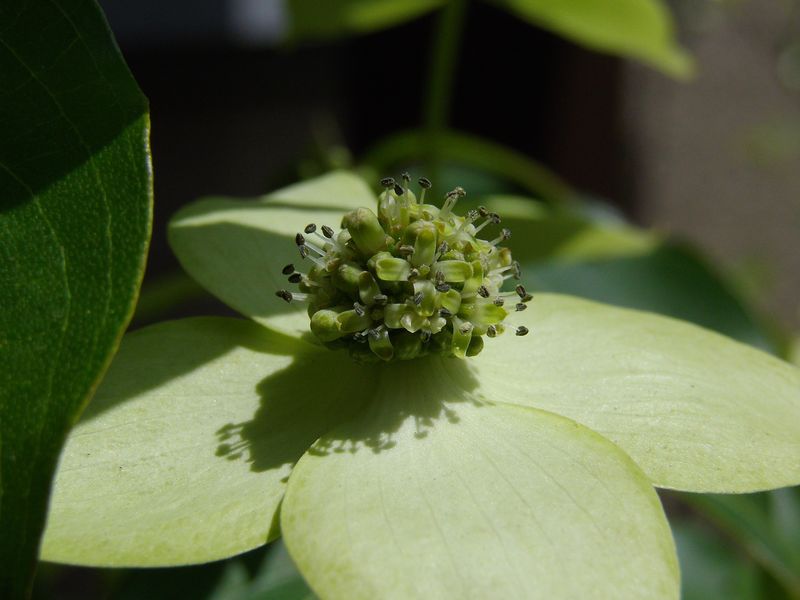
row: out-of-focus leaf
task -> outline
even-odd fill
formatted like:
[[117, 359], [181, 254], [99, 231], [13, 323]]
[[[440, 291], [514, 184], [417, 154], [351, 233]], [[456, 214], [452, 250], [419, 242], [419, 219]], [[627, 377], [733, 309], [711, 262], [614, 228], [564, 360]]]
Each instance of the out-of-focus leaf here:
[[351, 34], [364, 33], [394, 26], [422, 15], [443, 5], [447, 0], [287, 0], [289, 30], [289, 40], [303, 40], [326, 39]]
[[503, 226], [512, 229], [514, 236], [509, 244], [522, 266], [524, 282], [533, 290], [565, 293], [621, 306], [651, 311], [687, 320], [766, 350], [776, 351], [776, 344], [721, 277], [698, 252], [688, 247], [666, 241], [656, 234], [626, 225], [594, 221], [572, 210], [551, 210], [530, 201], [504, 197], [495, 197], [480, 200], [503, 217]]
[[768, 600], [762, 593], [757, 566], [718, 536], [701, 525], [684, 520], [670, 523], [677, 547], [681, 571], [682, 600]]
[[693, 73], [693, 63], [690, 56], [679, 46], [675, 37], [673, 20], [665, 4], [658, 0], [490, 0], [506, 8], [521, 18], [591, 49], [636, 59], [657, 68], [675, 77], [686, 78]]
[[[481, 170], [504, 178], [543, 200], [556, 203], [574, 200], [577, 194], [561, 178], [541, 164], [509, 148], [473, 135], [454, 131], [441, 132], [432, 140], [426, 132], [417, 129], [393, 135], [383, 140], [369, 150], [362, 159], [363, 163], [373, 168], [380, 173], [388, 173], [400, 167], [404, 168], [422, 161], [433, 151], [442, 161], [456, 163], [468, 168]], [[432, 143], [438, 147], [431, 149]]]
[[[800, 598], [800, 538], [787, 536], [781, 529], [784, 525], [779, 519], [775, 520], [770, 510], [771, 502], [770, 498], [775, 491], [768, 494], [734, 495], [688, 494], [680, 497], [711, 520], [738, 543], [751, 556], [780, 582], [792, 598]], [[793, 502], [797, 501], [797, 490], [793, 490], [794, 497]]]
[[44, 522], [52, 474], [65, 436], [91, 395], [109, 361], [130, 318], [142, 274], [151, 223], [151, 182], [148, 140], [149, 123], [147, 103], [125, 65], [96, 2], [7, 2], [0, 3], [0, 291], [0, 482], [0, 597], [7, 599], [23, 596], [29, 587]]

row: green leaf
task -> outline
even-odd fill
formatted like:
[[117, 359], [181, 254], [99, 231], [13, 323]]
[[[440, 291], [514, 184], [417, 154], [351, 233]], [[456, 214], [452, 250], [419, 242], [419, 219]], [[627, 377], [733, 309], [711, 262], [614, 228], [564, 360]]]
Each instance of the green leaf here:
[[322, 2], [315, 0], [287, 0], [289, 30], [288, 37], [292, 40], [304, 40], [327, 39], [352, 34], [366, 33], [397, 25], [422, 15], [443, 5], [447, 0], [326, 0]]
[[723, 539], [698, 524], [683, 520], [671, 523], [680, 561], [682, 584], [681, 599], [686, 600], [758, 600], [764, 599], [759, 581], [759, 573], [756, 565], [745, 557]]
[[503, 224], [515, 233], [510, 245], [517, 260], [522, 264], [523, 278], [527, 286], [534, 291], [548, 291], [574, 295], [621, 306], [646, 310], [690, 321], [758, 347], [774, 351], [778, 346], [713, 268], [696, 250], [661, 239], [659, 235], [618, 222], [591, 219], [573, 209], [549, 209], [528, 199], [494, 196], [480, 201], [503, 216]]
[[153, 566], [187, 564], [220, 559], [261, 545], [278, 535], [275, 517], [291, 467], [314, 440], [357, 409], [370, 382], [370, 374], [353, 363], [345, 353], [334, 353], [275, 334], [252, 322], [225, 318], [196, 318], [155, 325], [127, 335], [96, 397], [68, 439], [57, 475], [41, 556], [49, 561], [108, 566]]
[[278, 289], [290, 287], [280, 269], [288, 263], [295, 264], [300, 271], [310, 260], [301, 260], [293, 237], [309, 223], [326, 224], [338, 230], [344, 212], [363, 206], [373, 208], [378, 204], [376, 197], [362, 179], [345, 172], [336, 172], [280, 190], [264, 197], [248, 200], [217, 198], [198, 201], [177, 213], [170, 224], [169, 241], [184, 269], [200, 284], [236, 310], [277, 331], [298, 337], [309, 333], [309, 320], [304, 306], [296, 302], [289, 304], [274, 295]]
[[[452, 161], [473, 170], [481, 170], [491, 174], [500, 176], [520, 186], [529, 192], [551, 202], [564, 202], [576, 199], [576, 194], [565, 181], [546, 167], [524, 155], [499, 144], [473, 135], [451, 130], [439, 132], [433, 141], [427, 131], [411, 130], [389, 136], [371, 148], [361, 160], [380, 174], [421, 161], [433, 151], [444, 161]], [[436, 148], [431, 148], [431, 144], [437, 144]]]
[[[800, 598], [800, 538], [796, 537], [798, 502], [797, 490], [777, 490], [767, 495], [700, 495], [690, 494], [682, 495], [681, 499], [697, 509], [729, 535], [782, 584], [792, 598]], [[780, 513], [781, 508], [791, 510], [792, 516], [788, 518]], [[790, 507], [780, 507], [781, 502], [790, 503]]]
[[52, 476], [63, 441], [105, 369], [130, 318], [141, 277], [150, 233], [151, 211], [151, 179], [148, 141], [149, 125], [147, 103], [127, 69], [96, 3], [4, 2], [0, 6], [0, 228], [0, 479], [2, 486], [0, 520], [0, 597], [13, 598], [25, 595], [34, 568]]
[[742, 492], [768, 489], [800, 483], [800, 370], [767, 354], [691, 324], [657, 315], [609, 306], [565, 296], [538, 294], [524, 313], [514, 313], [514, 318], [529, 327], [531, 334], [521, 339], [508, 334], [489, 341], [481, 354], [470, 362], [483, 389], [492, 390], [492, 397], [550, 411], [573, 419], [616, 442], [638, 463], [656, 485], [689, 491]]
[[633, 58], [660, 69], [666, 73], [678, 78], [688, 78], [694, 69], [691, 57], [679, 46], [675, 37], [673, 20], [665, 4], [659, 0], [558, 0], [490, 0], [533, 24], [542, 27], [590, 49]]
[[393, 364], [384, 369], [369, 412], [322, 437], [299, 461], [291, 476], [281, 512], [281, 524], [288, 550], [313, 589], [324, 599], [425, 598], [677, 598], [679, 578], [671, 535], [656, 494], [645, 476], [625, 454], [602, 437], [573, 422], [543, 411], [490, 402], [497, 395], [484, 399], [464, 362], [448, 360]]

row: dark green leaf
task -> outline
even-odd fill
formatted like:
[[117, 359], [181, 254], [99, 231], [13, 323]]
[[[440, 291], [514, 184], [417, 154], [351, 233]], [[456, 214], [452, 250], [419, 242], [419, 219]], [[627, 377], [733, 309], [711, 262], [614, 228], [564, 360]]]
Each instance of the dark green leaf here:
[[0, 597], [23, 597], [30, 584], [46, 512], [51, 479], [64, 438], [97, 384], [114, 351], [131, 314], [142, 273], [151, 222], [151, 189], [147, 104], [122, 59], [100, 11], [95, 2], [23, 2], [14, 0], [0, 4], [0, 263], [0, 480], [3, 486], [0, 509]]

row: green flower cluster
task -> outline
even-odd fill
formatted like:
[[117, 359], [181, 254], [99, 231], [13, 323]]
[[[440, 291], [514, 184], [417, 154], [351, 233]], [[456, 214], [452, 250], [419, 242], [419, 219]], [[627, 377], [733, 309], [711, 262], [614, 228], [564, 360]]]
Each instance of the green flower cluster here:
[[[298, 284], [300, 293], [281, 289], [275, 293], [286, 301], [307, 301], [311, 330], [321, 342], [332, 348], [347, 348], [353, 358], [360, 362], [407, 360], [428, 354], [462, 357], [477, 355], [483, 348], [483, 335], [494, 337], [504, 332], [508, 311], [523, 311], [531, 297], [521, 284], [509, 293], [500, 291], [509, 278], [519, 279], [519, 267], [508, 248], [498, 245], [512, 237], [509, 229], [503, 229], [492, 241], [477, 237], [487, 226], [500, 224], [500, 216], [481, 207], [468, 211], [465, 216], [457, 216], [452, 210], [465, 192], [459, 187], [448, 193], [441, 209], [424, 201], [431, 182], [423, 177], [418, 181], [422, 189], [419, 201], [408, 186], [410, 177], [404, 173], [402, 186], [389, 177], [381, 181], [385, 191], [380, 195], [377, 215], [368, 208], [358, 208], [344, 215], [339, 233], [326, 225], [309, 224], [295, 238], [301, 257], [313, 263], [307, 273], [300, 273], [291, 263], [282, 269], [290, 282]], [[527, 335], [527, 327], [517, 326], [516, 335]]]

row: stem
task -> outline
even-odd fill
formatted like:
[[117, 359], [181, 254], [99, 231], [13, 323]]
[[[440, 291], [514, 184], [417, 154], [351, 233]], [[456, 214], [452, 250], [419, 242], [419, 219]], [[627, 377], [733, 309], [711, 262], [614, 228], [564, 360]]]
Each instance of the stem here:
[[448, 125], [456, 66], [468, 0], [449, 0], [440, 13], [432, 42], [430, 68], [428, 73], [427, 90], [424, 105], [424, 123], [427, 135], [427, 146], [424, 158], [432, 180], [436, 183], [439, 168], [440, 157], [439, 146], [440, 136]]

